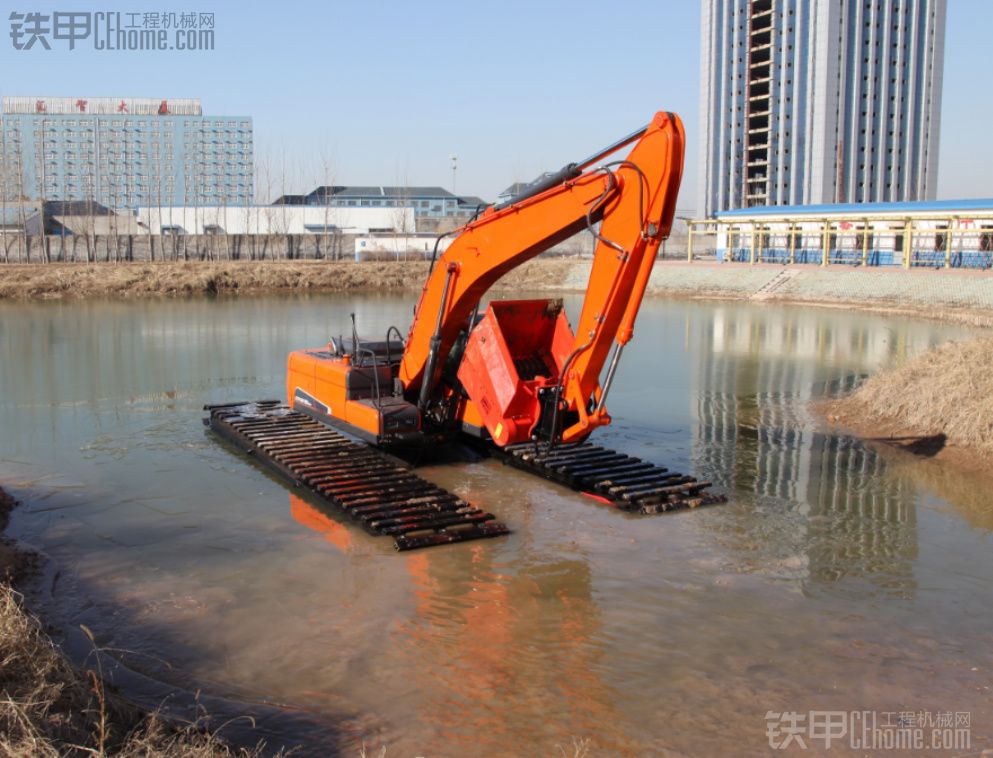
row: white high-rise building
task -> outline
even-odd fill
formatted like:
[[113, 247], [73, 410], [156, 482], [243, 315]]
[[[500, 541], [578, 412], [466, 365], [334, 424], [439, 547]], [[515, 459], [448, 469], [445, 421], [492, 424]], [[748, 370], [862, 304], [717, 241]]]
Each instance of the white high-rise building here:
[[936, 186], [945, 22], [947, 0], [702, 0], [700, 175], [697, 214], [709, 216], [718, 211], [751, 206], [925, 200], [935, 197]]

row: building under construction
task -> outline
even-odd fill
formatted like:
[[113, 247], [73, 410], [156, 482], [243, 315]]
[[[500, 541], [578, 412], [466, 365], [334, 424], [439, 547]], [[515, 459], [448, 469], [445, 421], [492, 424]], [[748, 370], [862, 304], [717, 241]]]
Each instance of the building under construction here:
[[946, 0], [706, 0], [702, 3], [700, 167], [697, 214], [707, 218], [720, 211], [753, 206], [914, 201], [935, 198]]

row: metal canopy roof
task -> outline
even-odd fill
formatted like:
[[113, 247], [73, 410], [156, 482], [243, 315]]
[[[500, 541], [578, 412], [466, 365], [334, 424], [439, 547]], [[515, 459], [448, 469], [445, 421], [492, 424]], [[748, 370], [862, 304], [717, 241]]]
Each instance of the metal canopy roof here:
[[869, 215], [897, 214], [904, 215], [926, 214], [931, 215], [937, 214], [952, 215], [981, 212], [993, 214], [993, 199], [964, 199], [951, 200], [833, 204], [766, 206], [746, 208], [718, 212], [714, 214], [716, 219], [739, 220], [752, 218], [812, 216], [816, 217], [835, 216], [862, 217]]

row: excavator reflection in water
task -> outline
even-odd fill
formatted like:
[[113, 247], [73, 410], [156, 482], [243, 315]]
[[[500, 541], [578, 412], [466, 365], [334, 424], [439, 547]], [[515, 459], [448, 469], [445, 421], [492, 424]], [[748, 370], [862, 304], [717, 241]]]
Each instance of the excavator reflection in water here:
[[[402, 622], [394, 639], [400, 654], [416, 663], [403, 666], [412, 686], [421, 693], [418, 719], [442, 743], [476, 755], [510, 749], [524, 732], [546, 743], [570, 746], [574, 736], [603, 734], [605, 724], [617, 725], [627, 718], [617, 704], [620, 695], [597, 673], [605, 668], [596, 638], [602, 635], [600, 612], [595, 602], [589, 565], [580, 558], [528, 564], [512, 576], [501, 570], [492, 551], [477, 543], [459, 552], [422, 551], [408, 554], [405, 560], [413, 597], [413, 614]], [[293, 519], [322, 535], [336, 549], [347, 554], [354, 548], [348, 529], [299, 496], [289, 494]], [[621, 736], [624, 730], [612, 729], [611, 745], [598, 741], [597, 746], [620, 754], [636, 749]], [[541, 640], [555, 640], [553, 660]], [[508, 722], [508, 712], [527, 723]], [[548, 692], [556, 692], [555, 702], [548, 702]], [[514, 708], [506, 708], [507, 698], [515, 702]], [[530, 652], [542, 647], [546, 653]]]
[[353, 538], [347, 527], [320, 511], [301, 497], [290, 493], [289, 495], [291, 516], [300, 524], [323, 535], [326, 540], [344, 554], [350, 553], [353, 547]]

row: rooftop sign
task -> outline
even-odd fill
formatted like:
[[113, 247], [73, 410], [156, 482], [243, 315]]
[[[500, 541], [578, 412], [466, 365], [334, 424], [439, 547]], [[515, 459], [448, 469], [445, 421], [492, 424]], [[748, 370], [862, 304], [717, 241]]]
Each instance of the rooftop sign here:
[[4, 97], [2, 101], [2, 113], [10, 115], [16, 114], [49, 115], [55, 116], [87, 114], [94, 115], [166, 115], [199, 116], [203, 114], [199, 99], [112, 98], [56, 97]]

